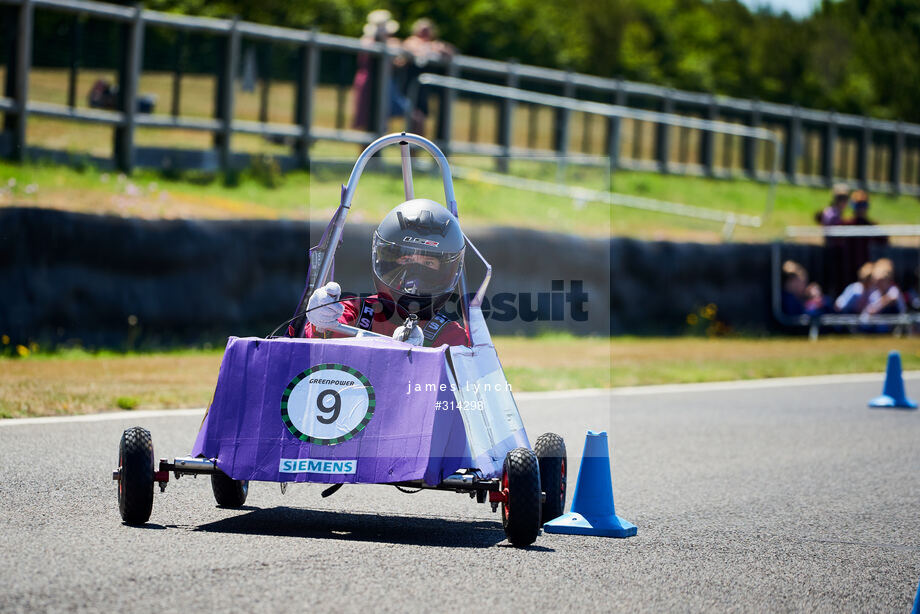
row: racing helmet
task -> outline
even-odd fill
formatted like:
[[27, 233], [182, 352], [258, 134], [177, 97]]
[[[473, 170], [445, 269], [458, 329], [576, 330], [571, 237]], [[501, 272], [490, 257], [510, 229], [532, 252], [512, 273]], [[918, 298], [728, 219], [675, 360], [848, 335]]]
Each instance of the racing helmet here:
[[456, 217], [435, 201], [420, 198], [404, 202], [393, 209], [385, 216], [374, 233], [372, 245], [373, 276], [378, 294], [392, 301], [402, 317], [415, 313], [423, 320], [430, 319], [445, 304], [460, 278], [466, 242]]

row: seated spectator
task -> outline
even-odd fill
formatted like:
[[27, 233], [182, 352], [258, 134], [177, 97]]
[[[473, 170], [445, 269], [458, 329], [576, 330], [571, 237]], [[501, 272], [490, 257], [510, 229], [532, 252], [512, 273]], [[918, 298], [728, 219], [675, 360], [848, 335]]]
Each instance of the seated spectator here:
[[807, 272], [801, 264], [791, 260], [788, 260], [783, 263], [781, 272], [782, 280], [782, 310], [785, 315], [801, 315], [805, 313], [805, 303], [808, 278]]
[[906, 312], [906, 304], [903, 294], [894, 282], [894, 269], [892, 261], [886, 258], [882, 258], [875, 262], [872, 273], [867, 303], [862, 313], [867, 315], [882, 314], [898, 314]]
[[818, 283], [809, 283], [808, 271], [799, 263], [788, 259], [783, 265], [781, 270], [782, 282], [782, 291], [781, 304], [783, 313], [787, 315], [818, 315], [827, 311], [828, 300], [823, 294], [821, 287]]
[[860, 268], [857, 275], [857, 280], [847, 286], [834, 303], [834, 308], [836, 312], [847, 314], [860, 314], [866, 306], [868, 297], [868, 290], [874, 266], [872, 262], [865, 262]]
[[909, 308], [915, 311], [920, 310], [920, 286], [920, 267], [909, 272], [905, 281], [905, 288], [904, 293], [906, 302]]
[[819, 284], [815, 282], [811, 282], [806, 288], [805, 293], [805, 301], [804, 305], [805, 311], [808, 315], [819, 315], [828, 311], [829, 299], [825, 297]]

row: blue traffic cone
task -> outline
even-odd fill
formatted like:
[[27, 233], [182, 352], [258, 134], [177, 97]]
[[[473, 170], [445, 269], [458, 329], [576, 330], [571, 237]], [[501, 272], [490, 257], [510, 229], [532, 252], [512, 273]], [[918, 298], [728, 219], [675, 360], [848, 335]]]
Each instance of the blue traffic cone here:
[[918, 589], [913, 606], [912, 614], [920, 614], [920, 584], [918, 584]]
[[573, 534], [612, 537], [628, 537], [637, 535], [637, 527], [631, 523], [616, 516], [615, 511], [606, 431], [596, 432], [588, 430], [583, 455], [570, 512], [552, 520], [544, 524], [544, 530], [549, 533]]
[[882, 395], [874, 398], [869, 401], [869, 407], [878, 408], [889, 408], [893, 407], [900, 408], [916, 409], [918, 406], [917, 402], [907, 398], [903, 381], [900, 354], [896, 350], [889, 353], [886, 372], [886, 376]]

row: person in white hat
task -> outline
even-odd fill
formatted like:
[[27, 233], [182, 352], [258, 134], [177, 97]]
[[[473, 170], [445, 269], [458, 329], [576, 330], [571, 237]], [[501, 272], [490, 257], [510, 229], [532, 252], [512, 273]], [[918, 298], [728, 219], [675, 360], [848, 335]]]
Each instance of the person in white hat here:
[[[353, 83], [353, 107], [352, 128], [365, 131], [372, 131], [375, 106], [382, 103], [374, 100], [376, 89], [377, 56], [367, 53], [360, 53], [357, 58], [357, 68]], [[369, 47], [376, 43], [383, 43], [395, 51], [401, 51], [401, 41], [394, 36], [399, 29], [399, 23], [393, 19], [391, 13], [385, 9], [378, 9], [368, 13], [367, 22], [363, 28], [362, 44]], [[387, 117], [403, 114], [408, 103], [399, 91], [391, 75], [389, 90]], [[394, 58], [394, 65], [399, 67], [406, 63], [401, 53]]]

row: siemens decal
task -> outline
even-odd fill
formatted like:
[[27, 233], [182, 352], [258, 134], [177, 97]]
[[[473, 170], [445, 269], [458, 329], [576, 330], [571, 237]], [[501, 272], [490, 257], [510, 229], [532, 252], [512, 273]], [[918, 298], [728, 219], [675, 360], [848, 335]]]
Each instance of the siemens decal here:
[[325, 460], [303, 459], [287, 459], [281, 458], [278, 472], [285, 473], [306, 473], [329, 474], [354, 474], [356, 471], [357, 460]]

